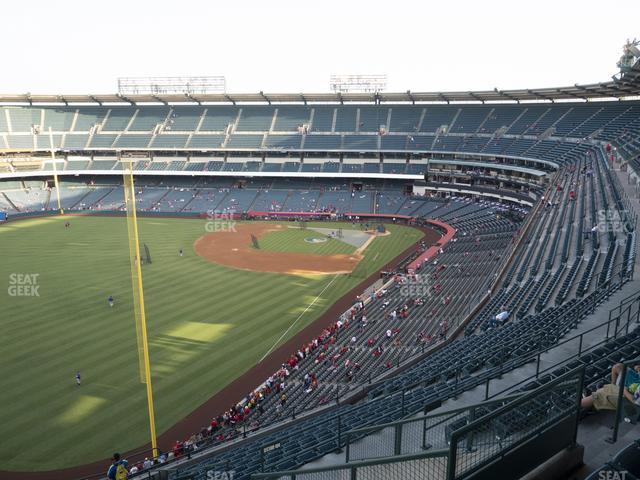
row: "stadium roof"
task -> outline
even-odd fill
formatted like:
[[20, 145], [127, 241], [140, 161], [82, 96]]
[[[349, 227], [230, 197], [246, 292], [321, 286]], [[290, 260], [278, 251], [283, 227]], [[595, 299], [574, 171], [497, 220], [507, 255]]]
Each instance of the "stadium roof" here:
[[86, 103], [99, 104], [139, 104], [158, 103], [163, 104], [186, 103], [267, 103], [388, 103], [411, 102], [415, 103], [488, 102], [509, 102], [534, 101], [553, 102], [561, 100], [587, 101], [601, 99], [620, 99], [640, 96], [640, 76], [626, 76], [622, 79], [601, 83], [566, 87], [530, 89], [442, 92], [413, 92], [409, 91], [402, 93], [382, 92], [374, 93], [246, 93], [185, 94], [129, 95], [109, 94], [79, 95], [75, 94], [67, 95], [0, 94], [0, 104], [82, 104]]

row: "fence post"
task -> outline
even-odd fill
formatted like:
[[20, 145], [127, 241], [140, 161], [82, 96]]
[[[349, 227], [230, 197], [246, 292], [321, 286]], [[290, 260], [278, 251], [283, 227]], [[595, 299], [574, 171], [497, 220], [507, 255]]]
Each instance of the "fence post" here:
[[585, 366], [583, 365], [580, 370], [580, 374], [578, 383], [576, 405], [576, 411], [575, 426], [573, 436], [573, 441], [574, 445], [577, 444], [578, 427], [579, 427], [580, 418], [582, 411], [581, 405], [583, 389], [584, 389], [584, 384]]
[[265, 471], [265, 463], [264, 448], [260, 448], [260, 470], [263, 474]]
[[455, 430], [451, 435], [449, 453], [447, 467], [446, 480], [454, 480], [455, 478], [456, 467], [457, 457], [457, 438]]
[[485, 401], [488, 400], [489, 396], [489, 388], [490, 378], [487, 378], [486, 384], [485, 387]]
[[341, 415], [338, 415], [337, 420], [337, 447], [336, 451], [339, 452], [341, 448]]
[[540, 366], [541, 352], [539, 349], [537, 356], [536, 367], [536, 380], [539, 376]]
[[617, 442], [618, 433], [619, 429], [619, 424], [621, 419], [623, 400], [624, 396], [623, 394], [625, 386], [624, 384], [626, 375], [627, 367], [626, 363], [623, 363], [622, 371], [620, 375], [620, 384], [617, 401], [617, 405], [615, 418], [615, 422], [613, 426], [613, 432], [612, 436], [604, 441], [612, 444]]
[[579, 339], [579, 345], [578, 356], [580, 356], [582, 352], [583, 340], [583, 338], [584, 334], [580, 334]]
[[[469, 452], [473, 452], [476, 450], [473, 446], [474, 434], [473, 430], [470, 430], [467, 436], [467, 442], [466, 451]], [[474, 422], [476, 414], [476, 408], [472, 408], [470, 412], [468, 423], [469, 424]]]
[[427, 439], [426, 441], [427, 436], [426, 431], [427, 433], [427, 417], [425, 416], [423, 420], [422, 444], [422, 450], [427, 450], [431, 448], [432, 446], [431, 444], [427, 444]]
[[401, 454], [402, 438], [402, 429], [403, 423], [398, 423], [400, 424], [396, 424], [395, 428], [394, 443], [394, 455], [399, 455]]
[[458, 395], [457, 389], [458, 387], [458, 369], [456, 369], [455, 373], [454, 390], [454, 394], [453, 399], [456, 400]]
[[345, 463], [348, 463], [350, 460], [350, 435], [348, 431], [347, 433], [345, 443]]
[[405, 389], [404, 387], [402, 391], [401, 404], [401, 417], [404, 417], [405, 413]]

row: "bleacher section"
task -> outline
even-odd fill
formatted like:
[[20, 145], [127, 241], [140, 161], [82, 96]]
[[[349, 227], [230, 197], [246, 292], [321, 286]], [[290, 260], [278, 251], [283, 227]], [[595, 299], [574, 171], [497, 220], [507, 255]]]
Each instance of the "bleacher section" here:
[[[439, 134], [436, 150], [475, 151], [467, 143], [459, 140], [457, 136], [475, 136], [477, 143], [481, 137], [488, 140], [497, 135], [504, 140], [536, 140], [535, 137], [517, 138], [521, 135], [536, 136], [544, 133], [554, 139], [555, 144], [569, 138], [583, 143], [588, 136], [601, 140], [621, 143], [622, 149], [633, 144], [640, 131], [638, 102], [628, 101], [620, 104], [591, 102], [587, 104], [521, 105], [448, 105], [330, 106], [244, 106], [240, 107], [222, 106], [195, 107], [189, 106], [158, 107], [152, 106], [122, 107], [0, 107], [0, 133], [10, 134], [9, 145], [15, 148], [33, 145], [28, 137], [34, 133], [34, 127], [42, 132], [51, 127], [55, 134], [76, 133], [110, 134], [119, 133], [152, 132], [158, 127], [165, 133], [180, 132], [225, 132], [230, 125], [238, 132], [273, 133], [299, 133], [302, 126], [310, 126], [310, 132], [339, 132], [345, 135], [345, 148], [359, 147], [369, 151], [379, 149], [375, 141], [351, 140], [349, 137], [364, 133], [384, 133], [390, 137], [382, 143], [386, 150], [402, 151], [414, 149], [403, 140], [413, 136], [420, 149], [429, 150], [428, 136], [417, 142], [416, 133]], [[90, 143], [94, 148], [146, 148], [140, 143], [114, 144], [115, 137], [111, 135]], [[151, 144], [150, 149], [179, 148], [185, 144], [182, 136]], [[322, 148], [321, 144], [310, 142], [304, 149]], [[100, 133], [91, 129], [96, 126], [100, 126]], [[79, 148], [77, 143], [66, 147]], [[200, 146], [197, 142], [190, 147], [196, 148]], [[5, 121], [8, 116], [11, 126]], [[216, 146], [223, 143], [224, 137]]]

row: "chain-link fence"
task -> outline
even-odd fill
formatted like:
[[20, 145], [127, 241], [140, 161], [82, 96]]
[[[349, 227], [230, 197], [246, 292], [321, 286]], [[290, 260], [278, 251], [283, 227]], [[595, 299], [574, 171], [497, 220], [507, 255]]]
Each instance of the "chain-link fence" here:
[[582, 390], [584, 369], [580, 368], [548, 384], [529, 395], [523, 396], [451, 433], [450, 479], [459, 478], [491, 462], [565, 418], [570, 417], [577, 418]]
[[345, 444], [345, 458], [346, 462], [369, 460], [397, 455], [405, 455], [418, 454], [422, 452], [449, 448], [449, 444], [452, 432], [478, 418], [505, 405], [510, 401], [519, 398], [519, 394], [450, 411], [412, 418], [386, 424], [382, 424], [349, 431], [344, 434]]
[[283, 472], [272, 474], [258, 474], [252, 475], [251, 479], [310, 480], [386, 480], [390, 479], [417, 480], [440, 480], [446, 477], [449, 450], [439, 450], [413, 455], [399, 456], [380, 460], [360, 462], [319, 469], [305, 469], [297, 471]]

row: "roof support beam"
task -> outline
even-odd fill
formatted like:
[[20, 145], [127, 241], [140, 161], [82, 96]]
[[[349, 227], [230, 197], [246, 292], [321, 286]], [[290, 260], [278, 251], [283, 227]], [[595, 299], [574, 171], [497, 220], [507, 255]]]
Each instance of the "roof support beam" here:
[[525, 90], [531, 95], [537, 98], [542, 99], [546, 101], [550, 101], [551, 103], [555, 103], [555, 101], [553, 98], [547, 97], [537, 92], [536, 92], [529, 89]]
[[126, 102], [130, 103], [131, 105], [135, 105], [135, 102], [131, 100], [123, 95], [118, 93], [117, 96], [119, 98]]
[[271, 101], [270, 100], [263, 92], [264, 91], [260, 91], [259, 93], [262, 98], [270, 105], [271, 105]]
[[587, 101], [588, 100], [584, 96], [578, 95], [572, 92], [567, 89], [555, 89], [559, 96], [560, 95], [564, 94], [575, 98], [580, 99]]
[[168, 102], [167, 102], [156, 95], [151, 95], [155, 100], [165, 105], [168, 105]]
[[185, 97], [189, 99], [191, 101], [196, 103], [201, 106], [202, 105], [201, 101], [197, 99], [190, 94], [189, 93], [185, 93]]
[[499, 90], [496, 88], [494, 88], [494, 92], [503, 97], [504, 97], [509, 100], [514, 101], [519, 104], [520, 103], [520, 99], [517, 98], [510, 95], [503, 91]]
[[485, 100], [483, 99], [473, 92], [468, 92], [468, 95], [475, 99], [479, 101], [483, 104], [485, 103]]
[[410, 90], [406, 90], [408, 91], [406, 93], [412, 104], [413, 105], [415, 105], [415, 99], [412, 94]]

